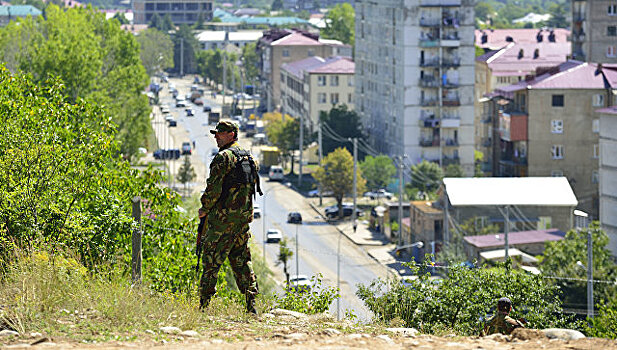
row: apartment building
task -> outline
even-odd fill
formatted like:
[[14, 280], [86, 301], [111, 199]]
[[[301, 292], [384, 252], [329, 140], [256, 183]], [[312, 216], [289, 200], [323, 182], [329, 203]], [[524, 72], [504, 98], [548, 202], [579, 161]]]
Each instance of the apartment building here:
[[495, 176], [563, 176], [567, 177], [579, 202], [577, 207], [597, 218], [599, 211], [598, 185], [599, 179], [598, 166], [600, 153], [599, 148], [599, 115], [595, 110], [608, 106], [613, 103], [611, 90], [617, 86], [617, 68], [604, 67], [600, 65], [575, 61], [568, 61], [556, 67], [537, 72], [537, 76], [496, 90], [493, 97], [493, 137], [500, 140], [494, 144], [492, 155]]
[[169, 14], [173, 23], [177, 25], [182, 24], [192, 25], [201, 19], [205, 21], [211, 21], [213, 17], [212, 0], [132, 0], [132, 8], [134, 15], [134, 24], [146, 24], [150, 23], [155, 13], [162, 18]]
[[329, 112], [332, 107], [343, 104], [347, 105], [348, 109], [354, 109], [353, 102], [354, 87], [353, 82], [355, 64], [350, 57], [335, 56], [325, 59], [317, 56], [313, 56], [299, 61], [281, 65], [281, 110], [294, 117], [303, 116], [308, 123], [310, 130], [315, 130], [321, 112]]
[[[222, 31], [203, 31], [196, 35], [200, 48], [204, 50], [209, 50], [222, 49], [225, 45], [225, 39], [226, 31]], [[239, 48], [242, 48], [248, 44], [257, 42], [262, 37], [263, 33], [262, 31], [250, 30], [245, 31], [235, 31], [227, 32], [227, 45], [233, 45]]]
[[613, 0], [572, 0], [571, 4], [572, 14], [572, 33], [571, 37], [572, 49], [572, 58], [583, 61], [599, 63], [617, 63], [617, 2]]
[[535, 75], [536, 69], [556, 66], [566, 61], [570, 53], [570, 43], [565, 41], [557, 42], [540, 39], [542, 32], [534, 29], [536, 42], [530, 43], [517, 43], [511, 42], [499, 50], [494, 50], [476, 58], [475, 65], [475, 98], [474, 102], [475, 144], [475, 150], [482, 152], [483, 156], [482, 171], [489, 175], [493, 175], [492, 160], [492, 147], [498, 147], [499, 139], [493, 139], [492, 118], [493, 113], [491, 99], [484, 97], [496, 89], [513, 84], [525, 79], [529, 75]]
[[600, 116], [600, 131], [599, 135], [600, 153], [599, 178], [600, 186], [599, 190], [600, 194], [600, 213], [599, 218], [602, 229], [606, 232], [609, 237], [609, 243], [608, 247], [611, 251], [613, 256], [617, 256], [617, 106], [617, 91], [613, 89], [613, 106], [597, 110]]
[[519, 44], [529, 44], [546, 42], [563, 43], [569, 43], [570, 30], [561, 28], [542, 28], [540, 29], [479, 29], [475, 30], [475, 45], [487, 51], [495, 50], [499, 50], [512, 43]]
[[474, 2], [470, 0], [408, 0], [404, 1], [386, 0], [377, 2], [362, 0], [356, 2], [356, 97], [355, 108], [361, 117], [366, 130], [371, 130], [368, 139], [375, 149], [391, 156], [404, 156], [407, 164], [415, 164], [425, 160], [436, 162], [445, 167], [450, 164], [460, 164], [467, 175], [473, 174], [474, 162], [473, 154], [474, 148], [474, 96], [473, 92], [474, 76]]
[[260, 80], [263, 110], [272, 111], [281, 107], [280, 93], [281, 79], [281, 74], [280, 67], [284, 64], [294, 62], [309, 57], [317, 56], [321, 57], [340, 56], [351, 56], [351, 47], [343, 44], [340, 41], [320, 39], [318, 34], [311, 33], [303, 31], [298, 31], [283, 29], [273, 29], [264, 32], [257, 44], [257, 53], [259, 61], [260, 73]]

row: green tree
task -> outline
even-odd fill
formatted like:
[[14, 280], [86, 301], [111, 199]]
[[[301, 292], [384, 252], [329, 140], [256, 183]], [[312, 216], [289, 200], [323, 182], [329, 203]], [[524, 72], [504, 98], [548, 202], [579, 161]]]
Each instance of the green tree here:
[[[338, 206], [341, 220], [343, 216], [342, 204], [344, 196], [353, 191], [353, 156], [344, 148], [338, 148], [323, 158], [321, 165], [313, 172], [313, 177], [320, 183], [322, 191], [332, 191]], [[361, 169], [357, 170], [357, 191], [360, 193], [364, 192], [366, 182], [362, 175]]]
[[259, 70], [258, 66], [259, 60], [256, 51], [256, 43], [249, 43], [243, 47], [242, 52], [242, 56], [243, 66], [245, 73], [245, 81], [247, 84], [257, 78], [259, 74]]
[[112, 18], [118, 20], [118, 21], [121, 25], [128, 24], [130, 23], [126, 17], [125, 17], [124, 13], [120, 12], [116, 12]]
[[283, 1], [281, 0], [273, 0], [271, 6], [271, 11], [278, 11], [282, 9], [283, 7]]
[[484, 158], [484, 154], [480, 151], [474, 150], [474, 165], [475, 163], [474, 172], [474, 177], [482, 177], [484, 176], [484, 172], [482, 170], [482, 165]]
[[570, 24], [567, 18], [567, 12], [565, 3], [554, 3], [549, 6], [548, 11], [551, 14], [551, 18], [544, 23], [544, 25], [549, 27], [556, 28], [567, 28]]
[[187, 196], [188, 188], [188, 183], [192, 181], [196, 176], [196, 174], [190, 160], [190, 156], [186, 155], [185, 154], [183, 163], [178, 171], [178, 179], [184, 186], [185, 197]]
[[441, 181], [443, 178], [443, 170], [436, 163], [423, 160], [422, 162], [411, 166], [412, 176], [411, 182], [410, 186], [419, 190], [420, 191], [427, 192], [435, 190], [440, 186]]
[[597, 313], [593, 318], [589, 319], [590, 325], [586, 328], [585, 333], [589, 336], [613, 339], [617, 339], [617, 298], [615, 294], [611, 296], [610, 295], [608, 300], [602, 300], [597, 303]]
[[290, 281], [290, 277], [289, 273], [287, 269], [287, 265], [289, 261], [293, 255], [293, 251], [288, 247], [288, 242], [287, 238], [283, 238], [279, 244], [279, 252], [277, 258], [277, 265], [282, 264], [284, 272], [286, 279], [286, 288], [289, 289]]
[[480, 20], [484, 22], [488, 20], [489, 16], [495, 15], [495, 11], [491, 4], [486, 2], [477, 2], [475, 6], [475, 17]]
[[[593, 279], [613, 281], [617, 278], [617, 266], [611, 259], [611, 254], [607, 247], [609, 240], [605, 232], [599, 228], [599, 224], [595, 221], [587, 230], [569, 230], [563, 240], [546, 243], [546, 248], [544, 252], [540, 267], [544, 275], [557, 277], [565, 279], [553, 279], [553, 283], [563, 291], [563, 302], [565, 306], [576, 308], [583, 308], [586, 303], [586, 271], [577, 265], [578, 260], [587, 266], [587, 236], [590, 231], [592, 235], [593, 247]], [[594, 300], [598, 302], [607, 301], [613, 295], [617, 295], [617, 289], [614, 284], [600, 283], [594, 283]]]
[[470, 218], [457, 227], [452, 227], [450, 231], [451, 236], [448, 243], [442, 247], [441, 251], [436, 256], [439, 261], [453, 263], [463, 262], [469, 260], [465, 252], [463, 237], [470, 236], [494, 234], [499, 232], [499, 227], [493, 224], [487, 225], [483, 225], [483, 223], [476, 218]]
[[139, 34], [136, 38], [141, 47], [140, 56], [142, 63], [145, 68], [148, 75], [150, 76], [154, 76], [166, 69], [173, 67], [173, 53], [174, 45], [170, 37], [166, 34], [154, 28], [149, 28], [139, 33]]
[[458, 164], [450, 164], [446, 167], [444, 177], [464, 177], [464, 173], [462, 167]]
[[[197, 73], [197, 63], [196, 54], [199, 45], [197, 40], [193, 34], [191, 28], [185, 24], [181, 24], [173, 40], [174, 42], [174, 66], [176, 71], [180, 73], [181, 69], [183, 74], [192, 74]], [[181, 54], [181, 49], [183, 50], [183, 54]], [[183, 63], [180, 62], [182, 57]]]
[[[295, 159], [293, 155], [294, 151], [299, 149], [299, 141], [300, 123], [298, 119], [286, 117], [283, 121], [280, 120], [270, 121], [266, 128], [266, 133], [270, 142], [280, 150], [283, 157], [291, 160], [291, 172], [293, 175], [294, 163]], [[309, 145], [314, 139], [314, 135], [311, 135], [307, 127], [305, 125], [304, 134], [303, 146]]]
[[374, 190], [384, 188], [391, 182], [393, 177], [397, 173], [396, 168], [391, 158], [385, 155], [381, 155], [374, 157], [368, 155], [363, 161], [359, 163], [359, 166], [362, 171], [362, 173], [366, 180], [366, 185], [368, 189]]
[[324, 37], [326, 38], [339, 40], [345, 44], [354, 45], [355, 43], [355, 9], [348, 3], [343, 3], [335, 6], [329, 10], [325, 17], [326, 26], [322, 32]]
[[[328, 112], [320, 111], [320, 119], [322, 124], [322, 128], [334, 131], [334, 132], [345, 140], [352, 138], [356, 138], [363, 139], [362, 128], [359, 115], [354, 110], [349, 110], [346, 105], [336, 105]], [[340, 147], [345, 147], [350, 153], [353, 152], [352, 145], [350, 142], [342, 141], [339, 139], [330, 138], [327, 133], [324, 132], [322, 142], [322, 149], [324, 154], [326, 155]], [[364, 153], [360, 150], [358, 150], [358, 158], [363, 160]]]

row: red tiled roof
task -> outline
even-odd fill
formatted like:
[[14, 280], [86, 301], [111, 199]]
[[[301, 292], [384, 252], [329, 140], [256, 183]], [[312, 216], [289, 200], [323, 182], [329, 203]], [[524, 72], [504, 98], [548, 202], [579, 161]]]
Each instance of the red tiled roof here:
[[[493, 50], [502, 48], [512, 42], [510, 41], [506, 41], [506, 37], [511, 37], [514, 43], [537, 43], [537, 36], [540, 32], [544, 40], [541, 42], [549, 42], [548, 37], [550, 33], [550, 30], [528, 29], [486, 29], [484, 30], [475, 30], [475, 44], [480, 47]], [[568, 42], [569, 30], [560, 28], [554, 28], [555, 42], [560, 43]], [[487, 42], [483, 44], [481, 40], [483, 33], [487, 33]]]
[[324, 64], [325, 60], [318, 56], [313, 56], [301, 60], [289, 63], [283, 64], [281, 67], [282, 70], [286, 70], [294, 75], [299, 78], [302, 78], [305, 71], [317, 66]]
[[308, 71], [311, 73], [334, 74], [354, 74], [355, 67], [355, 63], [351, 58], [347, 57], [341, 57], [337, 56], [337, 57], [330, 58], [323, 64], [313, 68]]
[[530, 84], [532, 89], [604, 89], [610, 87], [610, 82], [605, 81], [603, 70], [598, 68], [597, 64], [589, 63], [584, 63], [552, 75], [537, 82]]
[[295, 32], [291, 34], [277, 40], [271, 43], [272, 46], [320, 46], [324, 45], [324, 44], [312, 38], [306, 36], [299, 32]]
[[[550, 241], [557, 241], [563, 239], [566, 233], [555, 228], [555, 229], [512, 232], [508, 233], [508, 239], [509, 245], [517, 245], [539, 243]], [[504, 245], [504, 236], [503, 232], [498, 234], [494, 234], [470, 236], [464, 237], [464, 240], [471, 245], [478, 248], [484, 248], [499, 247]]]
[[[511, 43], [499, 50], [494, 51], [478, 57], [476, 60], [485, 62], [494, 76], [524, 76], [530, 74], [534, 74], [538, 67], [551, 67], [556, 66], [566, 61], [571, 49], [569, 43], [544, 43], [529, 43], [519, 44]], [[534, 57], [537, 51], [538, 56]]]

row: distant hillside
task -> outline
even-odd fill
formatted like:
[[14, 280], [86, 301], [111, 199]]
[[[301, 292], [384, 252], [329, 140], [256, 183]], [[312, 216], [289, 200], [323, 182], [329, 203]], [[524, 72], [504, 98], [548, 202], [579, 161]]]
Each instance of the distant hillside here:
[[476, 3], [476, 18], [480, 26], [489, 26], [495, 28], [533, 27], [531, 24], [519, 24], [515, 25], [511, 22], [515, 19], [521, 18], [530, 13], [543, 14], [551, 14], [552, 18], [545, 23], [543, 22], [536, 24], [535, 27], [549, 26], [554, 27], [567, 27], [569, 24], [566, 19], [570, 11], [570, 1], [566, 0], [488, 0]]

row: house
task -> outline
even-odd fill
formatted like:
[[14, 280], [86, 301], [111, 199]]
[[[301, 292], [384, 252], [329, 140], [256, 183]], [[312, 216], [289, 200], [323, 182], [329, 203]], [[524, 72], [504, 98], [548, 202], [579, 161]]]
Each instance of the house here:
[[[513, 232], [509, 232], [508, 237], [508, 243], [509, 247], [516, 248], [528, 254], [535, 255], [541, 255], [544, 250], [546, 242], [559, 241], [565, 237], [565, 232], [556, 228], [544, 230], [534, 230]], [[504, 233], [482, 235], [468, 236], [463, 237], [465, 252], [470, 260], [481, 260], [481, 253], [498, 249], [503, 248], [505, 240]]]
[[551, 29], [476, 29], [474, 33], [475, 35], [475, 45], [487, 51], [494, 50], [499, 50], [512, 43], [521, 44], [528, 44], [545, 42], [564, 43], [569, 43], [570, 30], [561, 28], [555, 28]]

